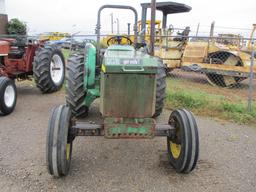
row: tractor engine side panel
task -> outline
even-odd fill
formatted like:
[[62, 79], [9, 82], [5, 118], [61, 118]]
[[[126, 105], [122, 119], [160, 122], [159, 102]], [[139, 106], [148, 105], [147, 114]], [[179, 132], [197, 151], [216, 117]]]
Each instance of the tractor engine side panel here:
[[154, 74], [115, 73], [114, 73], [101, 73], [101, 97], [100, 108], [101, 112], [104, 117], [118, 117], [135, 118], [139, 118], [152, 117], [155, 111], [155, 102], [156, 94], [155, 96], [156, 88], [156, 75]]

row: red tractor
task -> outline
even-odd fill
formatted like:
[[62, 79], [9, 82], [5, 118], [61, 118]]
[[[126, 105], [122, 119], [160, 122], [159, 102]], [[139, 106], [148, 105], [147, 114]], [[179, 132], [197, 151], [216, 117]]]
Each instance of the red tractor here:
[[62, 86], [64, 81], [65, 73], [65, 62], [64, 57], [61, 51], [56, 46], [52, 45], [51, 46], [46, 44], [45, 41], [40, 41], [34, 38], [22, 37], [23, 38], [0, 38], [0, 111], [3, 115], [7, 115], [13, 112], [16, 104], [17, 96], [17, 92], [15, 83], [15, 79], [20, 80], [24, 80], [31, 79], [32, 76], [34, 76], [36, 86], [40, 89], [42, 93], [51, 93], [59, 90]]

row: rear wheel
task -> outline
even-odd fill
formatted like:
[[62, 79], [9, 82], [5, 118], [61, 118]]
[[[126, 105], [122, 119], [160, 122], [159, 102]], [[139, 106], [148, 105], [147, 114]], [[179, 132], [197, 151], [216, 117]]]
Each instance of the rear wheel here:
[[155, 113], [153, 117], [158, 117], [162, 112], [164, 105], [165, 96], [166, 84], [166, 68], [162, 61], [159, 61], [159, 64], [156, 78], [157, 83], [156, 88], [156, 98], [155, 109]]
[[12, 80], [6, 77], [2, 76], [1, 78], [0, 76], [0, 112], [1, 112], [5, 115], [12, 113], [16, 105], [17, 95], [17, 91], [16, 86], [14, 80]]
[[87, 93], [84, 87], [84, 83], [85, 69], [85, 59], [84, 61], [85, 56], [83, 55], [74, 55], [68, 60], [67, 69], [67, 83], [66, 92], [67, 94], [66, 99], [67, 103], [70, 107], [74, 116], [79, 117], [84, 117], [88, 115], [88, 107], [84, 105], [84, 100], [86, 96]]
[[184, 109], [178, 110], [172, 112], [170, 116], [169, 123], [170, 124], [175, 127], [175, 132], [168, 135], [167, 139], [167, 143], [168, 155], [170, 162], [171, 166], [173, 166], [177, 172], [182, 173], [188, 173], [192, 171], [195, 167], [197, 163], [199, 152], [199, 139], [197, 125], [194, 116], [188, 111]]
[[52, 175], [57, 177], [66, 176], [69, 172], [71, 160], [72, 152], [72, 144], [73, 140], [70, 133], [71, 121], [71, 112], [69, 107], [61, 105], [55, 108], [54, 109], [50, 118], [48, 128], [47, 136], [46, 157], [48, 172]]
[[56, 45], [52, 45], [52, 46], [41, 47], [37, 50], [34, 58], [33, 67], [33, 71], [36, 84], [39, 89], [44, 93], [51, 93], [59, 90], [62, 86], [64, 82], [65, 72], [65, 62], [64, 57], [61, 51], [61, 50], [58, 49]]

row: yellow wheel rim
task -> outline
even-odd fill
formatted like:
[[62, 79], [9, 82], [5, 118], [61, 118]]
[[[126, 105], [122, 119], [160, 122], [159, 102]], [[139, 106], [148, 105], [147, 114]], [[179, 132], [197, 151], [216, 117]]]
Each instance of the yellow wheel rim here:
[[70, 143], [66, 144], [66, 159], [69, 160], [70, 158], [70, 144], [68, 144]]
[[174, 159], [178, 159], [181, 153], [181, 145], [179, 144], [175, 144], [177, 143], [170, 142], [170, 147], [172, 155], [174, 158]]

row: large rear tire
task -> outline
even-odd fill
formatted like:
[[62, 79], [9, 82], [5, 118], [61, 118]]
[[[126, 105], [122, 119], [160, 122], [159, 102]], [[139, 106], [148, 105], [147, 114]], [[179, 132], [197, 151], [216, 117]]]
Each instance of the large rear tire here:
[[182, 110], [177, 110], [172, 112], [170, 116], [169, 123], [170, 124], [175, 127], [175, 133], [170, 133], [167, 139], [167, 143], [168, 155], [170, 162], [171, 166], [173, 166], [177, 172], [182, 173], [188, 173], [192, 171], [196, 166], [199, 154], [199, 139], [198, 130], [197, 126], [196, 121], [192, 113], [184, 109], [180, 109]]
[[50, 93], [58, 91], [62, 86], [64, 82], [65, 76], [65, 62], [64, 57], [60, 49], [58, 49], [56, 45], [50, 45], [52, 46], [39, 47], [35, 54], [34, 60], [33, 63], [33, 69], [34, 77], [37, 87], [44, 93]]
[[0, 76], [0, 111], [3, 115], [7, 115], [13, 112], [14, 109], [16, 105], [17, 97], [17, 91], [16, 86], [14, 80], [12, 80], [7, 77], [2, 76], [1, 78]]
[[85, 65], [85, 56], [83, 55], [74, 55], [69, 58], [67, 66], [67, 72], [66, 97], [67, 104], [69, 105], [72, 111], [72, 114], [77, 117], [84, 117], [88, 115], [88, 107], [84, 105], [84, 100], [86, 96], [87, 92], [84, 88]]
[[162, 112], [164, 105], [165, 96], [166, 84], [166, 68], [162, 61], [159, 61], [159, 64], [156, 79], [157, 79], [156, 90], [156, 96], [155, 109], [155, 113], [153, 117], [158, 117]]
[[72, 152], [72, 146], [73, 138], [72, 138], [70, 133], [71, 121], [71, 112], [69, 107], [61, 105], [53, 109], [53, 111], [49, 121], [47, 136], [46, 157], [47, 166], [49, 174], [58, 177], [66, 176], [69, 172], [71, 162]]

